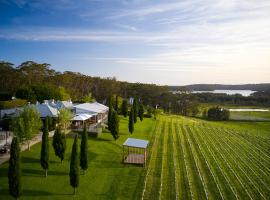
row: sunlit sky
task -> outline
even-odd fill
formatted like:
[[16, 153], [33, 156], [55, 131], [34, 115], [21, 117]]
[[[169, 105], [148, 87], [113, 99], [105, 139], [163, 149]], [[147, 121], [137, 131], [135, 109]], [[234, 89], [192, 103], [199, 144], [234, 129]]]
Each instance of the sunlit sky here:
[[93, 76], [110, 77], [115, 76], [118, 80], [173, 85], [181, 85], [197, 83], [217, 83], [234, 84], [270, 82], [270, 0], [180, 0], [176, 1], [166, 0], [32, 0], [0, 0], [0, 60], [8, 61], [17, 65], [26, 60], [50, 63], [55, 70], [62, 71], [74, 71]]

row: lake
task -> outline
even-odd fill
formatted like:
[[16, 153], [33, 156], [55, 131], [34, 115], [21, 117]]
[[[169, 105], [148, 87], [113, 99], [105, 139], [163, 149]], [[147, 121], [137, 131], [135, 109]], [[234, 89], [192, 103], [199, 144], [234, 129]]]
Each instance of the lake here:
[[243, 96], [247, 96], [246, 97], [251, 95], [252, 94], [256, 92], [257, 91], [247, 90], [214, 90], [212, 91], [192, 91], [192, 93], [222, 93], [226, 94], [231, 95], [239, 94]]

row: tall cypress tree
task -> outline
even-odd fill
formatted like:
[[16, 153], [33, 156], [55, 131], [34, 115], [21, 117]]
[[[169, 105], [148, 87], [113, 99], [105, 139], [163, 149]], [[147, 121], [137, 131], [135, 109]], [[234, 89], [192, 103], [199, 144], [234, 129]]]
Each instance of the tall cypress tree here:
[[72, 145], [72, 150], [70, 162], [70, 170], [69, 174], [70, 180], [70, 185], [73, 187], [74, 191], [74, 196], [76, 193], [76, 188], [78, 187], [79, 183], [79, 166], [78, 149], [77, 144], [78, 136], [76, 135], [74, 139], [73, 146]]
[[88, 136], [87, 131], [85, 126], [82, 134], [82, 136], [80, 150], [80, 164], [81, 168], [84, 172], [85, 174], [85, 170], [89, 169], [88, 168]]
[[111, 118], [111, 130], [110, 130], [112, 135], [115, 140], [119, 137], [119, 118], [117, 113], [115, 113], [117, 112], [113, 110]]
[[66, 140], [64, 132], [63, 134], [60, 128], [58, 126], [57, 129], [55, 131], [53, 138], [53, 144], [55, 155], [61, 159], [61, 164], [64, 159], [66, 147]]
[[118, 95], [116, 95], [115, 103], [115, 107], [114, 108], [117, 113], [118, 113], [118, 103], [119, 105], [118, 99]]
[[9, 192], [11, 196], [17, 199], [21, 196], [22, 192], [21, 179], [20, 153], [19, 141], [18, 137], [14, 137], [12, 141], [11, 146], [10, 156], [8, 173], [9, 187]]
[[126, 99], [124, 99], [121, 106], [121, 112], [124, 117], [127, 117], [128, 111], [128, 103]]
[[133, 101], [133, 105], [134, 117], [134, 123], [138, 122], [137, 121], [138, 113], [138, 101], [136, 97], [135, 97]]
[[110, 97], [109, 101], [109, 105], [108, 120], [108, 130], [111, 131], [111, 121], [113, 109], [113, 97]]
[[144, 113], [144, 107], [142, 103], [143, 102], [140, 102], [139, 107], [139, 111], [138, 112], [140, 120], [141, 121], [143, 121]]
[[129, 114], [129, 124], [128, 125], [130, 134], [132, 134], [134, 130], [134, 112], [132, 106]]
[[45, 171], [45, 177], [47, 177], [47, 171], [49, 167], [49, 146], [48, 129], [48, 118], [46, 118], [43, 130], [42, 138], [41, 153], [40, 158], [40, 162], [42, 167]]

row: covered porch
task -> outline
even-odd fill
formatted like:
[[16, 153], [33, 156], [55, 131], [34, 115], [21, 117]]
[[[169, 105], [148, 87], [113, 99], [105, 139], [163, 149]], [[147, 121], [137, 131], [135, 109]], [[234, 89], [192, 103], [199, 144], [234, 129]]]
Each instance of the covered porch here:
[[75, 130], [79, 130], [82, 129], [86, 126], [88, 129], [91, 126], [95, 125], [97, 122], [97, 114], [78, 114], [74, 116], [71, 121], [71, 129]]

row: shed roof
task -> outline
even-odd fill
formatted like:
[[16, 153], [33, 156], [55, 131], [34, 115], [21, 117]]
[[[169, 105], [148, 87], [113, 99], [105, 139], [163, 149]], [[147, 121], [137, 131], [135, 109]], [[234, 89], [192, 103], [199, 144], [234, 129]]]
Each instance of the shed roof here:
[[149, 142], [148, 140], [136, 139], [132, 138], [128, 138], [124, 143], [123, 145], [126, 146], [140, 148], [145, 148], [143, 149], [147, 148]]

